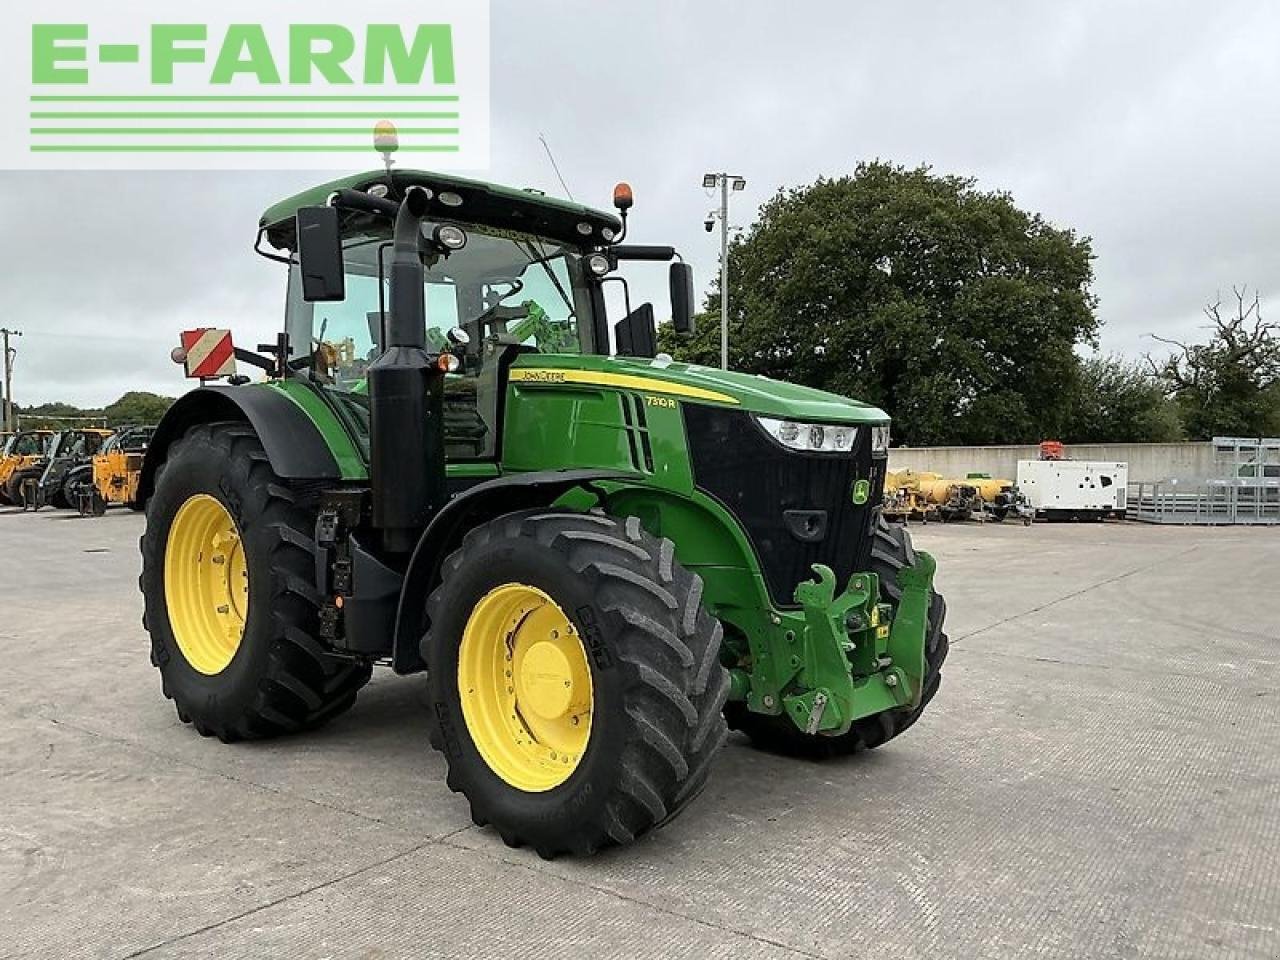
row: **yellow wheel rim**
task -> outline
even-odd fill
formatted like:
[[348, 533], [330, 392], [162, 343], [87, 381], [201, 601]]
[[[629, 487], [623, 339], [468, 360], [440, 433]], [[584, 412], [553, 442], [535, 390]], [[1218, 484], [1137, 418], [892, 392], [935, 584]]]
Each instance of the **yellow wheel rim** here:
[[509, 785], [526, 792], [543, 792], [559, 786], [575, 772], [589, 742], [593, 704], [592, 681], [586, 651], [575, 627], [559, 606], [544, 591], [523, 584], [510, 583], [491, 590], [475, 606], [465, 626], [459, 652], [458, 683], [464, 719], [473, 743], [490, 768]]
[[165, 555], [165, 598], [170, 625], [181, 653], [192, 668], [205, 675], [216, 675], [226, 669], [240, 648], [249, 607], [249, 581], [243, 546], [238, 528], [224, 505], [212, 496], [201, 494], [189, 498], [179, 509], [170, 528]]

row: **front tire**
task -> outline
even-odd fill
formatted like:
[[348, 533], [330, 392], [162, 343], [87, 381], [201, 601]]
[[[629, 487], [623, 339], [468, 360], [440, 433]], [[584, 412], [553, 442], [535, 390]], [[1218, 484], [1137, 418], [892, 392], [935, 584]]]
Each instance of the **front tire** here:
[[647, 534], [635, 518], [539, 510], [510, 514], [473, 529], [445, 563], [442, 582], [428, 600], [429, 629], [421, 651], [428, 666], [433, 745], [447, 755], [449, 788], [467, 796], [476, 825], [492, 824], [508, 845], [531, 844], [543, 858], [565, 853], [589, 854], [605, 846], [627, 843], [681, 811], [705, 784], [713, 758], [727, 733], [722, 714], [729, 678], [719, 661], [722, 627], [701, 605], [702, 581], [675, 562], [673, 543]]
[[[758, 748], [783, 755], [822, 758], [844, 755], [878, 747], [904, 732], [918, 720], [938, 690], [941, 679], [941, 668], [950, 646], [943, 629], [947, 605], [941, 596], [932, 590], [926, 637], [926, 666], [921, 703], [913, 709], [887, 711], [857, 720], [845, 734], [832, 737], [806, 734], [785, 716], [762, 715], [748, 711], [744, 702], [729, 703], [726, 711], [729, 727], [745, 733]], [[891, 525], [881, 516], [877, 516], [871, 558], [871, 571], [878, 574], [883, 600], [897, 607], [901, 594], [897, 581], [897, 571], [916, 562], [909, 533], [903, 528]]]
[[153, 664], [160, 670], [164, 695], [174, 701], [180, 720], [192, 723], [199, 733], [228, 742], [273, 736], [316, 727], [348, 709], [372, 673], [369, 663], [328, 652], [317, 639], [321, 598], [314, 585], [317, 549], [313, 537], [315, 517], [274, 472], [253, 428], [237, 422], [195, 426], [173, 447], [158, 473], [142, 541], [143, 570], [140, 582], [145, 602], [144, 625], [151, 635]]

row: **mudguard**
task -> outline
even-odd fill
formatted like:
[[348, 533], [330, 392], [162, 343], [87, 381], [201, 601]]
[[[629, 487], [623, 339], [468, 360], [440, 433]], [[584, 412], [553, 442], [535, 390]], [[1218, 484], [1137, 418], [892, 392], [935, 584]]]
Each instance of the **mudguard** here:
[[167, 456], [168, 448], [193, 426], [204, 423], [227, 421], [248, 421], [258, 435], [277, 475], [285, 479], [338, 481], [342, 475], [337, 462], [319, 430], [305, 412], [283, 392], [259, 385], [249, 386], [206, 386], [193, 391], [180, 398], [163, 417], [148, 447], [139, 488], [139, 501], [145, 503], [153, 491], [156, 470]]
[[410, 673], [424, 668], [419, 651], [427, 597], [437, 582], [441, 565], [446, 557], [459, 543], [466, 530], [503, 514], [550, 505], [569, 491], [584, 488], [590, 490], [593, 484], [605, 481], [626, 482], [641, 479], [636, 473], [596, 469], [576, 469], [511, 474], [473, 486], [453, 498], [436, 515], [420, 539], [405, 575], [397, 613], [393, 652], [393, 666], [397, 673]]

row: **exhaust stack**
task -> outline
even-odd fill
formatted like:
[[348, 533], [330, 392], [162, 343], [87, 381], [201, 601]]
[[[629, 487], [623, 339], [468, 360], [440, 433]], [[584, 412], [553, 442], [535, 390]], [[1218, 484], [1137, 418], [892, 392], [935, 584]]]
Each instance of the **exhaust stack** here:
[[396, 217], [390, 276], [389, 313], [384, 350], [367, 370], [371, 420], [371, 448], [370, 471], [374, 526], [383, 532], [383, 548], [392, 553], [409, 553], [415, 548], [419, 535], [446, 500], [443, 417], [444, 371], [426, 349], [424, 272], [420, 249], [421, 225], [431, 193], [420, 187], [410, 187]]

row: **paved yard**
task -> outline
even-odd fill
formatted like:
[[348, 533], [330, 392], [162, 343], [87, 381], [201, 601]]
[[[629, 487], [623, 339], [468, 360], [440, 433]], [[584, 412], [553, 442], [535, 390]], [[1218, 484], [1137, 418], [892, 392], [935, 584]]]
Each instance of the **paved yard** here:
[[285, 741], [226, 747], [179, 723], [148, 662], [136, 584], [141, 518], [116, 511], [101, 520], [4, 512], [0, 518], [0, 957], [718, 957], [1057, 958], [1280, 957], [1280, 530], [1182, 530], [1111, 524], [916, 528], [917, 542], [938, 555], [953, 645], [939, 699], [914, 731], [876, 753], [822, 765], [767, 757], [732, 737], [703, 796], [674, 824], [636, 845], [586, 861], [544, 862], [471, 825], [464, 802], [444, 787], [442, 761], [426, 744], [419, 679], [379, 676], [349, 714], [321, 732]]

